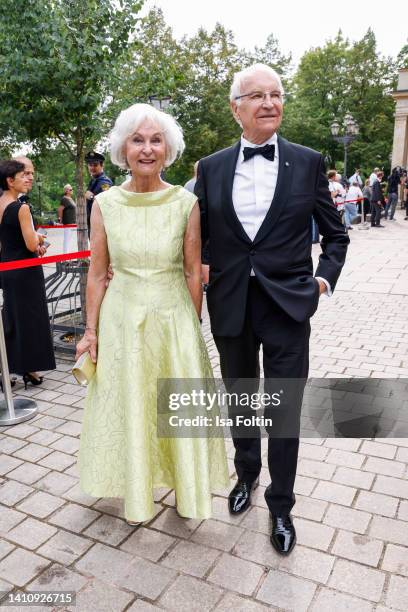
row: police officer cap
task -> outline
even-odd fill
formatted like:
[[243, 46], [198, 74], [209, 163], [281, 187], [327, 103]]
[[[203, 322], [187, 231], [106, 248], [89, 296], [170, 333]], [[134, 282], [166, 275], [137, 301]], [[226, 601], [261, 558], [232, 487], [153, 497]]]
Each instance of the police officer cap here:
[[104, 155], [95, 151], [90, 151], [85, 155], [85, 159], [86, 163], [97, 162], [104, 162], [105, 158]]

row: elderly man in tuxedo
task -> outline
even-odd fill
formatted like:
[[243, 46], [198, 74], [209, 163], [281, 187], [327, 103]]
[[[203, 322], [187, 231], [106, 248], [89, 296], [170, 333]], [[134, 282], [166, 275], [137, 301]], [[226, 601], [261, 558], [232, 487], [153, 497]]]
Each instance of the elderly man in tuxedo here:
[[[200, 160], [195, 191], [199, 199], [202, 221], [202, 240], [211, 266], [207, 300], [213, 336], [219, 352], [223, 380], [259, 379], [259, 350], [262, 345], [265, 379], [308, 378], [310, 318], [316, 310], [321, 293], [331, 295], [343, 266], [349, 241], [337, 211], [331, 199], [322, 156], [314, 150], [289, 142], [278, 135], [283, 113], [283, 88], [279, 75], [267, 65], [256, 64], [236, 74], [232, 83], [230, 101], [232, 112], [242, 129], [242, 137], [236, 144]], [[268, 437], [268, 461], [271, 483], [266, 489], [265, 497], [272, 519], [271, 543], [280, 554], [290, 554], [297, 539], [290, 512], [295, 502], [293, 491], [297, 465], [299, 441], [298, 437]], [[247, 509], [262, 466], [260, 434], [252, 428], [253, 437], [234, 436], [235, 464], [238, 480], [229, 497], [230, 512], [234, 514]], [[319, 263], [314, 277], [311, 253], [311, 219], [313, 215], [322, 236]]]

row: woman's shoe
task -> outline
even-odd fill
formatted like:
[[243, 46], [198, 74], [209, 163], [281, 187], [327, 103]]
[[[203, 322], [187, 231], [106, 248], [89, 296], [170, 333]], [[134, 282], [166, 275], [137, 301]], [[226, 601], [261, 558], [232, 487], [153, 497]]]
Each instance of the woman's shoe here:
[[30, 373], [26, 372], [23, 376], [23, 380], [25, 388], [26, 391], [27, 387], [27, 383], [30, 382], [34, 386], [36, 386], [42, 384], [43, 380], [43, 376], [37, 378]]

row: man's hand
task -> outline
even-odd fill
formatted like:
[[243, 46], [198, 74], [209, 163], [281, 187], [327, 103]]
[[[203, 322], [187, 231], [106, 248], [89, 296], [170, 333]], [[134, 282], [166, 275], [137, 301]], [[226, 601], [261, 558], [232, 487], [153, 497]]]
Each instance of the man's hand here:
[[202, 263], [201, 269], [202, 279], [202, 283], [204, 284], [208, 284], [209, 282], [209, 265], [203, 264]]
[[105, 287], [108, 288], [110, 282], [113, 278], [114, 274], [113, 269], [111, 264], [109, 264], [108, 269], [107, 276], [107, 280], [105, 284]]
[[319, 296], [327, 292], [327, 287], [326, 285], [323, 281], [319, 280], [318, 279], [319, 287]]
[[94, 196], [93, 192], [92, 192], [88, 190], [85, 193], [85, 198], [88, 199], [93, 199], [94, 197]]

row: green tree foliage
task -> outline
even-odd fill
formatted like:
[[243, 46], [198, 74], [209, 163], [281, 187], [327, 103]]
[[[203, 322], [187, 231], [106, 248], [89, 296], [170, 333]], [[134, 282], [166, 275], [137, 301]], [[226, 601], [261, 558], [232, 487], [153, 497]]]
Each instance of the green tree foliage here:
[[408, 68], [408, 42], [407, 40], [407, 44], [405, 44], [399, 53], [397, 57], [397, 64], [398, 68]]
[[[143, 0], [11, 0], [0, 3], [0, 132], [3, 139], [27, 140], [42, 147], [47, 143], [53, 148], [57, 140], [64, 146], [70, 159], [75, 162], [78, 212], [78, 243], [80, 250], [87, 248], [86, 220], [84, 190], [84, 156], [87, 147], [93, 147], [105, 132], [111, 121], [111, 109], [115, 100], [115, 93], [122, 78], [122, 68], [136, 44], [133, 34]], [[86, 274], [81, 277], [81, 300], [85, 317], [85, 294]]]
[[183, 128], [187, 147], [182, 159], [169, 172], [169, 178], [178, 181], [183, 181], [191, 177], [194, 162], [218, 149], [229, 146], [239, 136], [239, 129], [233, 118], [229, 109], [229, 89], [233, 72], [240, 68], [242, 58], [240, 52], [234, 42], [232, 33], [217, 23], [213, 32], [200, 29], [195, 36], [181, 40], [181, 52], [185, 77], [182, 86], [174, 92], [173, 103], [173, 111]]
[[289, 53], [288, 55], [284, 55], [280, 49], [279, 42], [277, 38], [271, 33], [267, 38], [267, 39], [263, 47], [256, 46], [252, 52], [250, 51], [246, 53], [247, 58], [245, 63], [248, 65], [255, 63], [263, 63], [272, 67], [281, 77], [285, 89], [290, 86], [290, 75], [292, 71], [292, 55]]
[[[340, 33], [324, 45], [307, 51], [294, 72], [290, 56], [282, 53], [277, 40], [272, 33], [263, 45], [247, 51], [238, 47], [232, 32], [218, 23], [212, 31], [201, 29], [195, 34], [176, 41], [160, 9], [154, 8], [141, 20], [135, 15], [142, 1], [86, 0], [44, 0], [13, 0], [0, 9], [0, 43], [0, 72], [0, 141], [7, 145], [14, 139], [45, 143], [53, 148], [60, 141], [57, 157], [62, 155], [63, 147], [79, 167], [78, 154], [107, 134], [120, 110], [135, 102], [147, 102], [152, 95], [172, 97], [170, 109], [183, 128], [186, 142], [185, 154], [167, 172], [167, 180], [183, 184], [191, 175], [194, 162], [204, 156], [229, 145], [239, 137], [240, 129], [232, 117], [229, 106], [229, 91], [233, 73], [255, 62], [263, 62], [273, 66], [282, 76], [287, 94], [281, 133], [289, 139], [319, 150], [341, 168], [343, 149], [331, 137], [330, 126], [334, 119], [341, 122], [349, 111], [360, 126], [360, 137], [350, 146], [349, 169], [358, 164], [367, 172], [375, 165], [387, 165], [392, 141], [394, 102], [389, 94], [395, 86], [396, 68], [404, 64], [407, 53], [404, 46], [396, 63], [377, 52], [374, 33], [370, 30], [357, 42], [351, 43]], [[38, 162], [46, 166], [42, 174], [58, 174], [58, 180], [44, 188], [44, 197], [54, 198], [55, 184], [60, 183], [63, 174], [52, 163], [53, 155], [43, 155], [43, 147]], [[19, 11], [24, 8], [26, 19], [22, 25]], [[119, 176], [119, 172], [108, 164], [111, 174]]]
[[[0, 126], [1, 137], [18, 140], [28, 140], [42, 148], [47, 144], [52, 147], [58, 140], [65, 148], [69, 158], [75, 162], [78, 197], [80, 230], [85, 229], [85, 206], [83, 194], [84, 155], [87, 147], [93, 147], [105, 132], [111, 121], [110, 111], [115, 99], [115, 92], [122, 78], [122, 67], [135, 43], [133, 33], [137, 20], [137, 14], [142, 4], [140, 0], [24, 0], [12, 0], [0, 4]], [[83, 230], [79, 237], [80, 246], [85, 247], [86, 238]]]
[[340, 167], [343, 156], [343, 147], [334, 143], [330, 131], [330, 125], [335, 119], [342, 123], [346, 114], [350, 112], [360, 127], [360, 135], [350, 146], [348, 170], [360, 165], [367, 174], [374, 166], [382, 165], [388, 166], [392, 142], [394, 103], [390, 94], [395, 85], [396, 71], [395, 63], [389, 58], [384, 57], [377, 51], [374, 33], [369, 29], [362, 39], [352, 44], [339, 33], [333, 41], [328, 41], [325, 46], [310, 50], [303, 56], [293, 80], [291, 94], [286, 105], [282, 134], [294, 141], [317, 149], [331, 158], [332, 163]]

